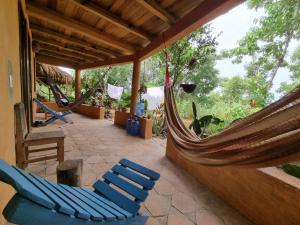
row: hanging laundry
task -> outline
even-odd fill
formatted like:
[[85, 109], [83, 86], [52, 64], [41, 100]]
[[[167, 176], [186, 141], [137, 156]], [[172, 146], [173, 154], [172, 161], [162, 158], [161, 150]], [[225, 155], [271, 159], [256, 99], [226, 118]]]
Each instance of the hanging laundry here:
[[157, 108], [158, 106], [164, 102], [164, 86], [160, 86], [162, 87], [155, 87], [147, 88], [147, 93], [144, 95], [143, 96], [144, 99], [147, 100], [148, 104], [148, 110], [153, 110]]
[[115, 99], [120, 100], [123, 92], [123, 87], [120, 87], [108, 84], [107, 91], [108, 95], [112, 98]]

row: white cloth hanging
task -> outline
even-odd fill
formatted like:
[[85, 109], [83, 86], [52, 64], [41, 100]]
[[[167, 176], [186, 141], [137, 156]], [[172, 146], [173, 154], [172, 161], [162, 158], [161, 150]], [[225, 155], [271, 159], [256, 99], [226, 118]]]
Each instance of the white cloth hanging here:
[[159, 105], [163, 103], [164, 99], [164, 86], [160, 86], [162, 87], [155, 87], [147, 88], [147, 93], [142, 97], [148, 102], [148, 106], [147, 108], [148, 110], [152, 110], [156, 109]]
[[120, 100], [123, 92], [123, 87], [113, 86], [115, 85], [108, 84], [107, 91], [108, 95], [112, 98], [115, 99]]

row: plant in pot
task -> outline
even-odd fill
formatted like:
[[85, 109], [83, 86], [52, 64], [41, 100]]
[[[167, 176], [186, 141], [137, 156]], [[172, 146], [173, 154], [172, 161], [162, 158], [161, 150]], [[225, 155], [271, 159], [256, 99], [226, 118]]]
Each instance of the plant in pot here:
[[194, 118], [192, 122], [189, 126], [189, 129], [193, 129], [193, 130], [196, 134], [198, 136], [201, 138], [204, 138], [208, 136], [207, 132], [207, 128], [212, 124], [217, 125], [224, 122], [224, 121], [212, 115], [208, 115], [198, 118], [197, 110], [196, 106], [194, 102], [192, 102], [193, 114]]

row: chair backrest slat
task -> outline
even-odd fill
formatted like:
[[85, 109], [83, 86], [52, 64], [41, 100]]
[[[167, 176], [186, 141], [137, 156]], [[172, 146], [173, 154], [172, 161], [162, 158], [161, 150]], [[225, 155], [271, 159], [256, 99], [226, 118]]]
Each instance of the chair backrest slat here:
[[136, 214], [138, 211], [140, 207], [140, 205], [136, 202], [130, 199], [124, 195], [117, 191], [111, 187], [106, 183], [104, 181], [98, 180], [93, 186], [95, 189], [96, 193], [98, 193], [102, 195], [122, 208], [128, 211], [133, 214]]
[[26, 198], [35, 202], [48, 208], [53, 209], [55, 208], [55, 203], [47, 196], [42, 192], [40, 190], [18, 171], [18, 169], [9, 165], [4, 161], [0, 159], [0, 180], [10, 185], [15, 188], [15, 189], [18, 193]]
[[155, 180], [155, 181], [159, 179], [160, 178], [160, 174], [154, 171], [140, 165], [127, 159], [123, 159], [118, 162], [122, 165], [122, 166], [127, 167], [146, 176], [150, 178], [151, 180]]
[[141, 189], [118, 176], [117, 175], [110, 172], [106, 172], [103, 176], [103, 177], [105, 180], [105, 181], [113, 184], [125, 191], [129, 194], [136, 198], [136, 199], [140, 201], [144, 201], [147, 197], [148, 195], [147, 191]]

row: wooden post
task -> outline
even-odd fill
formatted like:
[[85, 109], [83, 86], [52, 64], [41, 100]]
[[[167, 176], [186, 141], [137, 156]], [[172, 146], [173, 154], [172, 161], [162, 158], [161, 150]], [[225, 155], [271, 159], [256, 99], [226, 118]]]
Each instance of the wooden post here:
[[134, 60], [133, 69], [132, 81], [131, 96], [131, 101], [130, 112], [131, 114], [135, 114], [136, 110], [136, 106], [138, 99], [138, 91], [140, 87], [140, 78], [141, 62], [139, 59], [135, 59], [137, 60]]
[[81, 83], [80, 70], [76, 69], [75, 72], [75, 99], [76, 99], [80, 98], [81, 94]]

